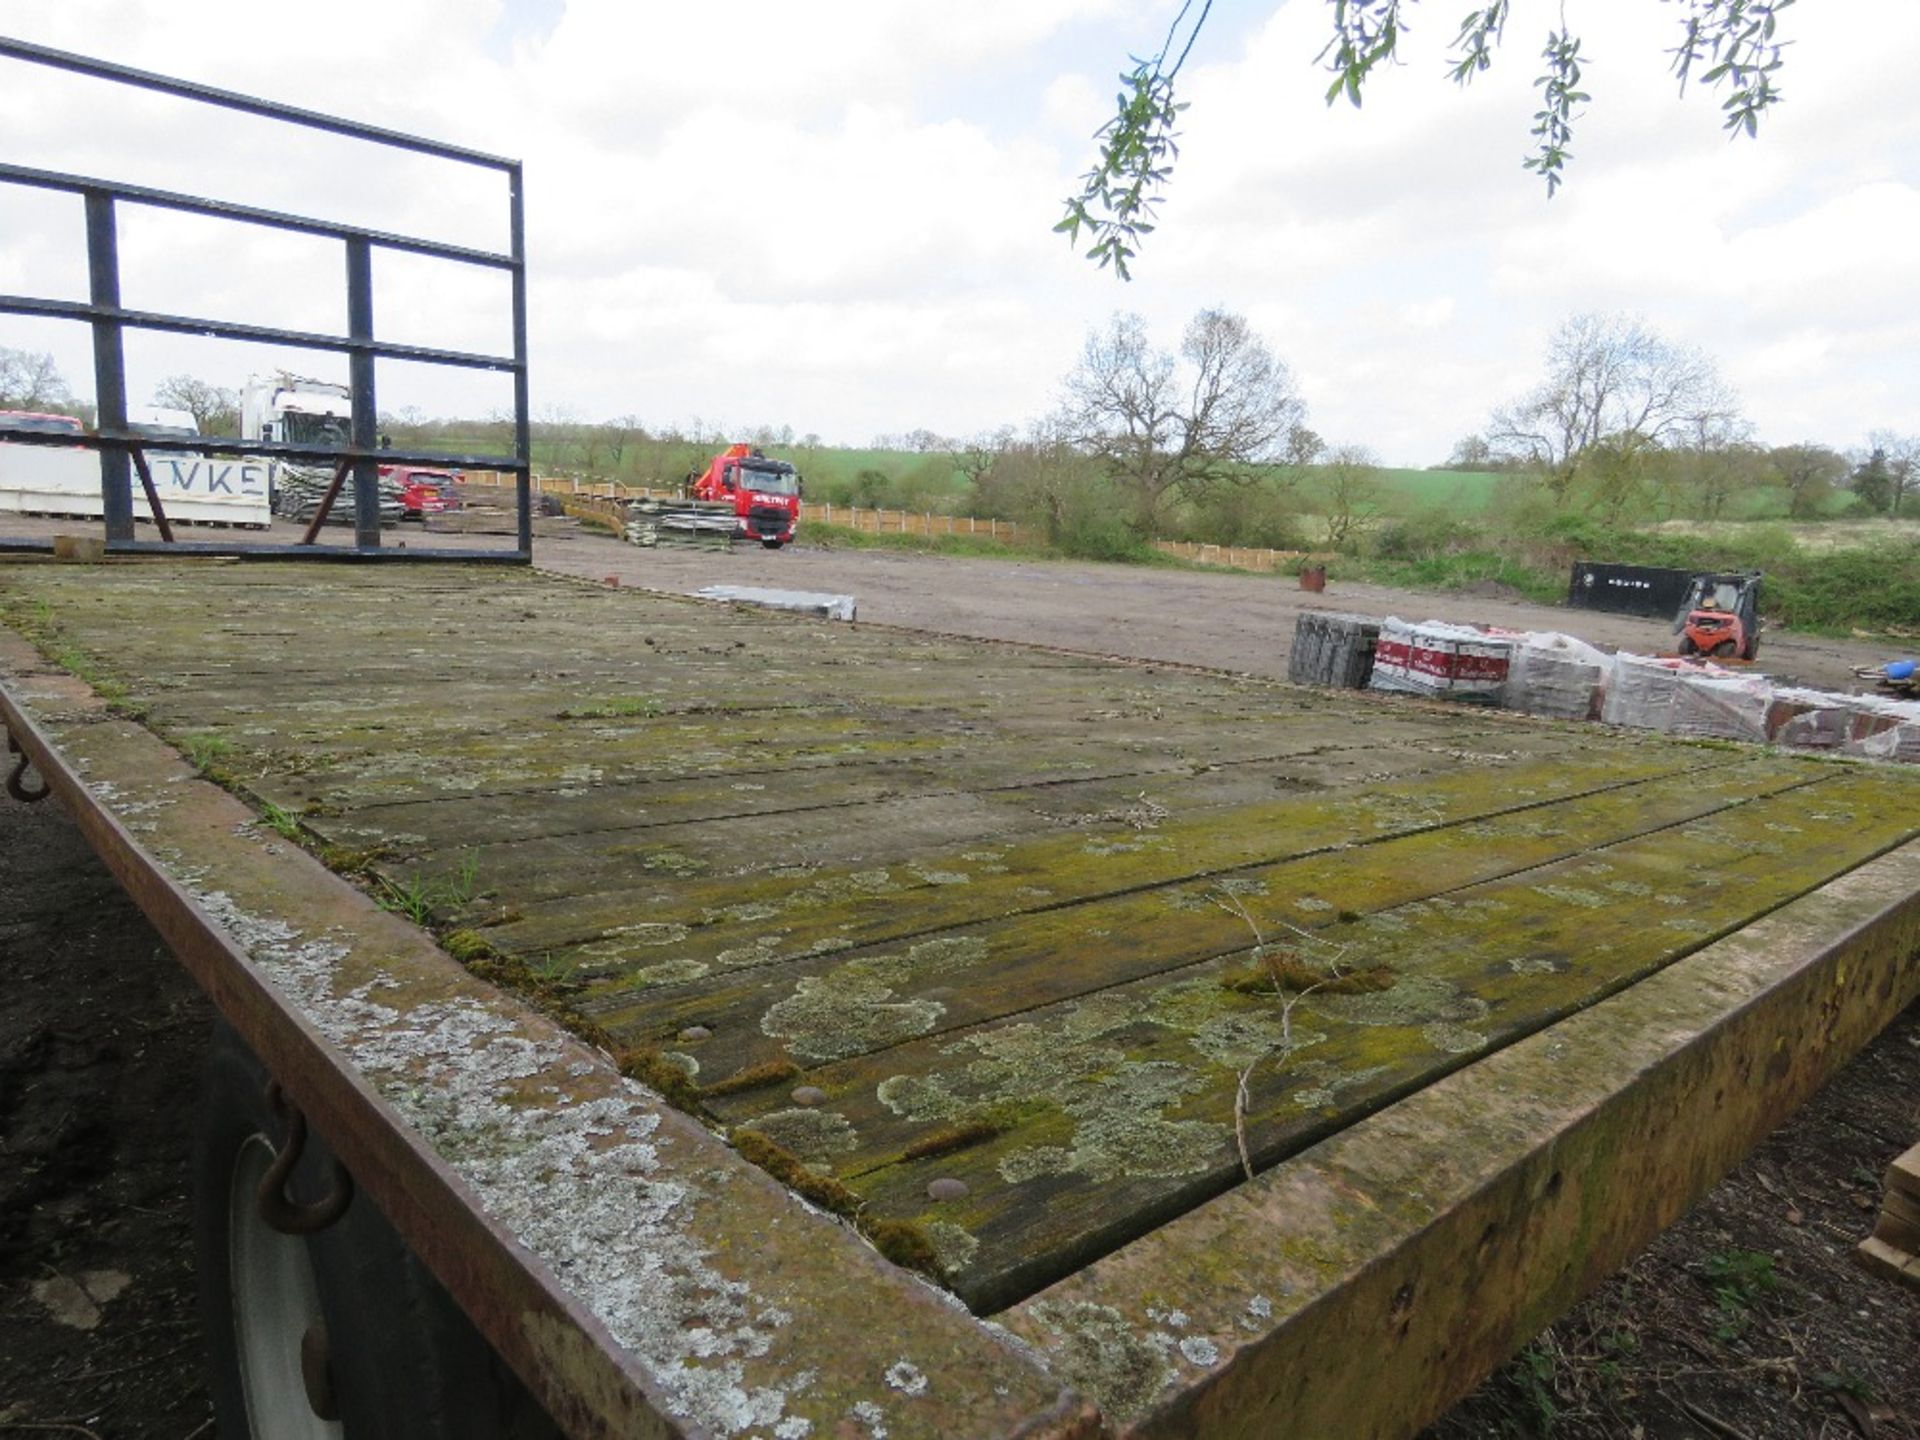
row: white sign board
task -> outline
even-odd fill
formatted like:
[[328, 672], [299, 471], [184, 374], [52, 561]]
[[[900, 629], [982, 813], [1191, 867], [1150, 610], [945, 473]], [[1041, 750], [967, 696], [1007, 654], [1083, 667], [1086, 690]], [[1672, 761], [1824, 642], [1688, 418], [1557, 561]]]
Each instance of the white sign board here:
[[[217, 458], [180, 452], [147, 451], [147, 458], [160, 502], [169, 520], [262, 528], [270, 524], [268, 462], [260, 459]], [[0, 511], [95, 519], [103, 515], [98, 454], [84, 448], [0, 443]], [[152, 518], [137, 472], [132, 474], [132, 511], [137, 519]]]

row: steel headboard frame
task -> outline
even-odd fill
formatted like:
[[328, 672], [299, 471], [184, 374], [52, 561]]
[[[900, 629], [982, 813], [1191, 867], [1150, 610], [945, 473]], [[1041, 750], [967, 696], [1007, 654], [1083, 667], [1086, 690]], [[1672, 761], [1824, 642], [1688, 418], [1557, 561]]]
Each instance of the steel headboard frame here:
[[[92, 328], [97, 415], [96, 428], [81, 436], [30, 431], [0, 423], [0, 442], [86, 446], [100, 455], [104, 536], [109, 551], [310, 559], [531, 562], [531, 492], [523, 170], [522, 162], [0, 36], [0, 56], [505, 174], [509, 192], [510, 249], [505, 254], [102, 179], [0, 163], [0, 183], [80, 195], [85, 205], [90, 293], [86, 303], [0, 293], [0, 313], [87, 322]], [[342, 241], [346, 255], [347, 335], [277, 329], [224, 320], [125, 308], [121, 303], [116, 218], [120, 205], [144, 206]], [[214, 437], [168, 438], [135, 434], [128, 426], [123, 334], [129, 328], [280, 345], [348, 355], [353, 429], [348, 446], [328, 449]], [[355, 501], [355, 532], [352, 546], [175, 542], [145, 475], [144, 450], [206, 452], [332, 463], [349, 473]], [[405, 252], [459, 264], [507, 271], [511, 282], [512, 355], [503, 356], [383, 342], [375, 337], [370, 257], [375, 249]], [[509, 373], [514, 386], [514, 454], [470, 455], [378, 448], [375, 361], [380, 358]], [[517, 541], [512, 551], [382, 549], [379, 521], [378, 468], [383, 463], [498, 470], [516, 475]], [[141, 469], [161, 542], [136, 538], [132, 496], [133, 467]], [[0, 538], [0, 551], [47, 551], [52, 542]]]

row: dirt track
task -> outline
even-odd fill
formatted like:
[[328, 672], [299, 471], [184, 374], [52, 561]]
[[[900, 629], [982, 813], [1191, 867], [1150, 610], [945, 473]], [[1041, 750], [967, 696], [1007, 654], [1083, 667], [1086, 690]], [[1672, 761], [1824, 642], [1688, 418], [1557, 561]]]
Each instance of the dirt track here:
[[[1003, 640], [1035, 642], [1139, 659], [1169, 659], [1265, 676], [1285, 676], [1288, 644], [1299, 612], [1312, 609], [1570, 633], [1606, 649], [1652, 654], [1671, 649], [1674, 636], [1664, 623], [1533, 603], [1502, 593], [1411, 591], [1337, 581], [1323, 595], [1303, 592], [1292, 577], [1081, 562], [954, 557], [883, 550], [827, 549], [804, 542], [775, 552], [744, 544], [728, 552], [640, 549], [591, 530], [535, 541], [536, 565], [561, 573], [688, 594], [711, 584], [757, 585], [855, 595], [861, 620]], [[1899, 657], [1885, 642], [1834, 639], [1771, 628], [1764, 632], [1756, 670], [1792, 682], [1843, 692], [1868, 689], [1852, 671]], [[506, 549], [506, 536], [438, 534], [403, 525], [386, 539], [415, 551], [433, 548]], [[301, 539], [300, 527], [279, 520], [263, 535], [184, 526], [182, 540], [291, 544]], [[96, 533], [96, 523], [7, 516], [0, 532], [43, 539], [58, 533]], [[347, 532], [331, 527], [322, 544], [343, 544]]]
[[[1672, 633], [1660, 622], [1547, 606], [1499, 596], [1451, 592], [1413, 592], [1337, 582], [1323, 594], [1304, 593], [1290, 577], [1064, 562], [960, 558], [871, 550], [828, 550], [805, 545], [776, 552], [742, 546], [729, 553], [640, 549], [592, 535], [535, 542], [536, 564], [565, 573], [684, 593], [712, 584], [760, 585], [855, 595], [861, 620], [1006, 640], [1033, 641], [1135, 658], [1169, 659], [1269, 676], [1283, 676], [1294, 622], [1303, 610], [1349, 611], [1373, 616], [1483, 623], [1519, 630], [1561, 630], [1608, 649], [1653, 653], [1672, 647]], [[1758, 671], [1836, 691], [1861, 689], [1852, 668], [1895, 659], [1880, 645], [1774, 631], [1764, 634]]]

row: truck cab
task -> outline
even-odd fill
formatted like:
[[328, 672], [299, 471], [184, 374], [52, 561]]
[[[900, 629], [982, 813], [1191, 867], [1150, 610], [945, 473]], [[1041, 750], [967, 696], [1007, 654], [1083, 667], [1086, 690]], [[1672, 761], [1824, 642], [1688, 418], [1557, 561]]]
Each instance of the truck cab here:
[[691, 499], [732, 502], [736, 512], [736, 537], [757, 540], [766, 548], [777, 549], [793, 539], [799, 516], [803, 479], [790, 463], [766, 457], [746, 444], [735, 444], [713, 458], [707, 470], [692, 482]]

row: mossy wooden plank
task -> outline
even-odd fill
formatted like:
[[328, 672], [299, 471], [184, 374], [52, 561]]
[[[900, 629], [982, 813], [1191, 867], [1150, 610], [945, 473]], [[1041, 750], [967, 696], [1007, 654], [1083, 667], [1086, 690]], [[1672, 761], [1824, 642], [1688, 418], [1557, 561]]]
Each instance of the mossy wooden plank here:
[[495, 945], [521, 954], [581, 946], [579, 960], [616, 992], [717, 971], [757, 967], [945, 930], [995, 916], [1035, 914], [1094, 897], [1237, 871], [1286, 858], [1469, 820], [1672, 772], [1673, 753], [1602, 751], [1571, 758], [1514, 760], [1494, 785], [1485, 772], [1447, 772], [1378, 785], [1292, 795], [1189, 817], [1138, 818], [1000, 846], [968, 847], [934, 865], [874, 866], [851, 870], [741, 877], [677, 894], [656, 884], [641, 898], [629, 892], [585, 896], [528, 908], [524, 917], [488, 932]]
[[[1802, 768], [1762, 759], [1713, 771], [1660, 779], [1563, 802], [1244, 870], [1222, 880], [1175, 883], [1017, 916], [989, 918], [898, 947], [878, 948], [733, 969], [632, 997], [625, 1006], [595, 1005], [591, 985], [582, 1006], [623, 1040], [664, 1042], [685, 1026], [700, 1025], [714, 1032], [700, 1047], [701, 1079], [714, 1083], [781, 1059], [812, 1066], [930, 1037], [1246, 950], [1259, 939], [1276, 949], [1302, 948], [1302, 931], [1336, 929], [1342, 917], [1388, 914], [1439, 897], [1807, 785], [1813, 779]], [[1308, 964], [1322, 946], [1307, 941], [1301, 961]], [[1367, 970], [1375, 961], [1354, 959], [1350, 968]], [[729, 1105], [720, 1112], [731, 1120], [744, 1111]]]
[[[609, 781], [603, 774], [590, 785], [558, 792], [549, 786], [506, 788], [461, 796], [362, 804], [339, 816], [316, 816], [313, 827], [329, 841], [366, 846], [396, 837], [421, 836], [430, 851], [828, 807], [845, 809], [901, 796], [966, 790], [984, 794], [1019, 793], [1038, 819], [1050, 824], [1087, 824], [1092, 818], [1136, 809], [1173, 780], [1200, 805], [1229, 803], [1251, 786], [1277, 791], [1319, 790], [1350, 782], [1356, 777], [1429, 773], [1458, 763], [1421, 746], [1328, 745], [1312, 738], [1290, 747], [1283, 734], [1275, 752], [1196, 770], [1185, 762], [1149, 758], [1091, 774], [1074, 766], [1077, 748], [1022, 747], [1017, 766], [989, 747], [919, 759], [869, 759], [851, 755], [766, 769], [761, 762], [719, 774]], [[263, 760], [261, 779], [271, 787], [277, 775]]]
[[[1324, 940], [1396, 975], [1393, 989], [1368, 995], [1305, 994], [1286, 1012], [1279, 998], [1244, 995], [1219, 984], [1227, 959], [807, 1073], [827, 1099], [802, 1108], [769, 1089], [753, 1124], [840, 1174], [880, 1213], [927, 1227], [954, 1262], [954, 1286], [976, 1308], [994, 1308], [1236, 1181], [1241, 1165], [1233, 1120], [1238, 1076], [1250, 1067], [1245, 1119], [1249, 1157], [1261, 1167], [1427, 1080], [1601, 998], [1920, 832], [1909, 785], [1841, 774], [1806, 789], [1751, 803], [1434, 901], [1329, 928]], [[1008, 1128], [948, 1153], [908, 1160], [906, 1150], [976, 1121]], [[934, 1178], [960, 1179], [968, 1193], [957, 1201], [931, 1201], [926, 1188]]]
[[[730, 886], [773, 870], [858, 871], [881, 862], [897, 869], [918, 863], [927, 875], [953, 878], [992, 858], [977, 852], [1071, 829], [1095, 835], [1129, 823], [1150, 829], [1169, 817], [1202, 826], [1210, 813], [1231, 824], [1249, 796], [1266, 797], [1298, 783], [1296, 758], [1232, 762], [1201, 769], [1162, 761], [1126, 774], [1079, 778], [1057, 763], [1027, 783], [1012, 783], [1020, 765], [1044, 759], [1024, 747], [1004, 758], [962, 757], [870, 774], [846, 775], [844, 767], [654, 784], [639, 795], [636, 787], [574, 785], [565, 805], [549, 792], [522, 796], [507, 817], [542, 816], [548, 832], [514, 842], [484, 842], [484, 812], [468, 827], [462, 806], [408, 807], [427, 828], [412, 832], [360, 807], [339, 818], [316, 817], [310, 827], [333, 843], [380, 850], [379, 874], [444, 879], [475, 858], [489, 877], [510, 874], [515, 907], [524, 912], [541, 904], [631, 887], [636, 873], [712, 876]], [[1423, 751], [1369, 755], [1369, 773], [1405, 776], [1436, 772], [1448, 763]]]

